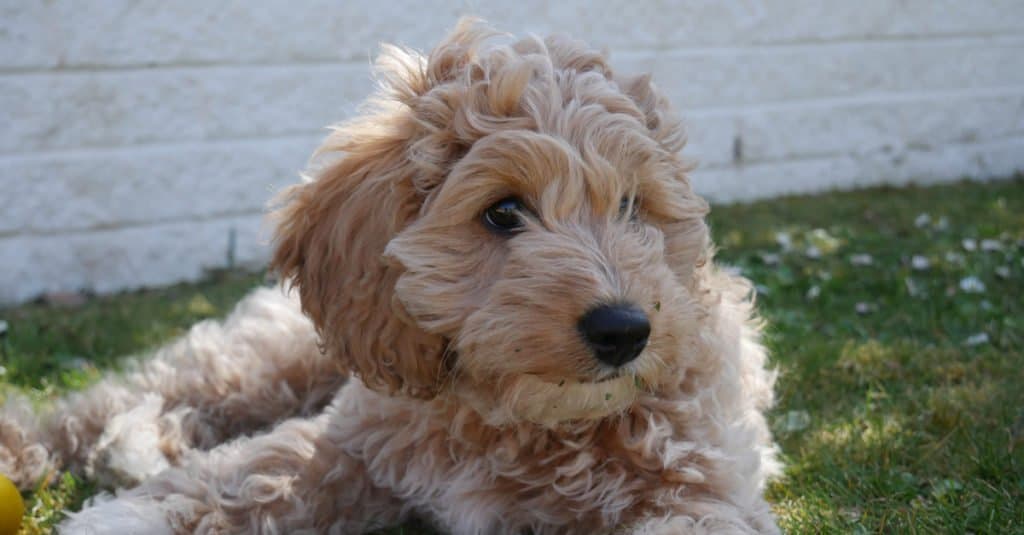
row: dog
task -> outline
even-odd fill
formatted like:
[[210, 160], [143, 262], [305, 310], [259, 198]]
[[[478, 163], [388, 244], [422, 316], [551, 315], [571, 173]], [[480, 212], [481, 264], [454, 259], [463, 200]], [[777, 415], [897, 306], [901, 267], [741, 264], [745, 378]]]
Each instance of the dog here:
[[510, 39], [466, 18], [429, 55], [387, 45], [377, 63], [381, 88], [357, 117], [332, 130], [302, 182], [286, 189], [276, 201], [273, 267], [284, 283], [253, 292], [222, 322], [205, 322], [125, 375], [109, 377], [41, 415], [10, 399], [0, 416], [0, 469], [25, 488], [57, 467], [75, 471], [119, 492], [94, 499], [60, 526], [62, 533], [365, 533], [416, 517], [456, 534], [528, 533], [777, 533], [774, 516], [763, 496], [765, 482], [780, 468], [764, 412], [772, 403], [774, 374], [767, 369], [749, 282], [715, 267], [706, 219], [708, 204], [691, 189], [682, 122], [648, 76], [614, 75], [604, 54], [565, 37]]

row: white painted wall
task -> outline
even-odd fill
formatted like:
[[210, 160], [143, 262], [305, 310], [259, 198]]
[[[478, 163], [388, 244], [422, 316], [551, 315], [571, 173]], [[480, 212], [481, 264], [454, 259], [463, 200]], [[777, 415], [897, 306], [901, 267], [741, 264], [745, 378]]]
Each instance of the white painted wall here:
[[[699, 191], [716, 201], [882, 184], [1007, 176], [1024, 165], [1024, 0], [864, 0], [856, 2], [809, 0], [560, 0], [518, 0], [498, 2], [274, 0], [260, 2], [189, 0], [0, 0], [0, 302], [17, 302], [49, 291], [83, 289], [104, 292], [191, 279], [226, 263], [229, 235], [234, 232], [238, 262], [257, 265], [265, 259], [267, 231], [260, 226], [262, 206], [276, 188], [293, 181], [329, 123], [345, 117], [370, 90], [369, 62], [381, 40], [427, 48], [463, 13], [479, 13], [501, 28], [518, 33], [563, 31], [609, 49], [619, 72], [651, 71], [689, 121], [692, 141], [686, 152], [702, 163], [694, 178]], [[742, 160], [735, 161], [736, 139], [740, 140]]]

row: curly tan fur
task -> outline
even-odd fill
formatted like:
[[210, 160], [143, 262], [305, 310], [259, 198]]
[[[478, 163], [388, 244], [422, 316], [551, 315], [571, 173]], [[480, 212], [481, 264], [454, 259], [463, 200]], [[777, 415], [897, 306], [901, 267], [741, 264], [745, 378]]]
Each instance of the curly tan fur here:
[[[305, 321], [295, 300], [266, 289], [247, 299], [223, 326], [202, 326], [128, 379], [110, 379], [58, 408], [49, 427], [33, 428], [24, 411], [5, 412], [0, 423], [21, 431], [0, 436], [0, 469], [31, 479], [18, 459], [45, 451], [53, 461], [82, 466], [116, 484], [143, 483], [97, 501], [61, 526], [65, 533], [361, 533], [417, 516], [453, 533], [777, 533], [761, 488], [777, 466], [763, 412], [772, 402], [772, 382], [751, 310], [749, 283], [715, 269], [705, 219], [707, 204], [692, 191], [679, 152], [685, 141], [682, 125], [648, 77], [615, 76], [603, 55], [567, 38], [524, 39], [509, 45], [495, 44], [493, 31], [466, 19], [428, 56], [389, 46], [379, 61], [382, 89], [360, 116], [334, 129], [310, 177], [280, 196], [273, 266], [296, 287]], [[652, 334], [640, 357], [615, 369], [595, 360], [575, 325], [595, 304], [628, 302], [649, 316]], [[481, 224], [481, 212], [511, 194], [523, 200], [525, 227], [512, 237], [497, 235]], [[261, 305], [266, 307], [256, 324], [245, 323]]]

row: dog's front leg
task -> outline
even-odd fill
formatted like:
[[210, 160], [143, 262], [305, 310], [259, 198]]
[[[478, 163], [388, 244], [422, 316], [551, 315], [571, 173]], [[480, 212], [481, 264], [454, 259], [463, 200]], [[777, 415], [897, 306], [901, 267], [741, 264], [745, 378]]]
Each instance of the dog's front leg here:
[[135, 488], [94, 504], [69, 518], [59, 529], [60, 534], [178, 533], [360, 533], [396, 524], [402, 520], [402, 503], [387, 490], [372, 482], [362, 461], [347, 453], [343, 444], [329, 438], [332, 418], [338, 418], [333, 408], [313, 419], [291, 419], [267, 434], [226, 444], [208, 452], [193, 452], [181, 466], [165, 471]]
[[688, 503], [685, 510], [650, 519], [633, 525], [621, 531], [622, 535], [737, 535], [776, 534], [780, 533], [767, 504], [762, 501], [757, 511], [744, 511], [728, 503], [716, 501], [698, 502]]
[[29, 404], [10, 400], [0, 406], [0, 470], [24, 489], [33, 488], [46, 472], [64, 469], [75, 471], [106, 487], [125, 487], [134, 485], [178, 462], [178, 457], [193, 448], [208, 449], [235, 437], [259, 431], [286, 418], [316, 414], [331, 400], [346, 379], [334, 360], [319, 351], [314, 327], [301, 312], [296, 298], [285, 295], [281, 289], [258, 289], [242, 301], [225, 321], [206, 321], [193, 327], [187, 335], [161, 349], [128, 374], [112, 374], [94, 386], [60, 401], [48, 414], [36, 415]]

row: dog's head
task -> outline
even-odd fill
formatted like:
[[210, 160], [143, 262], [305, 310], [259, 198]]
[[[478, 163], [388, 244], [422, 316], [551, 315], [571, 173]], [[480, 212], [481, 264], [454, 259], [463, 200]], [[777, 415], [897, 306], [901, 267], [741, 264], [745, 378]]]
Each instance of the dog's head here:
[[679, 155], [685, 139], [680, 122], [647, 77], [614, 77], [602, 54], [565, 38], [526, 39], [505, 47], [491, 44], [492, 33], [478, 23], [464, 20], [428, 57], [390, 47], [379, 61], [383, 89], [362, 115], [337, 128], [320, 151], [328, 160], [305, 182], [286, 190], [279, 215], [274, 266], [298, 287], [305, 312], [314, 320], [326, 349], [371, 387], [418, 396], [456, 395], [495, 419], [530, 420], [547, 424], [572, 419], [593, 419], [620, 411], [642, 396], [678, 379], [702, 313], [695, 299], [697, 275], [707, 258], [706, 203], [692, 192]]

